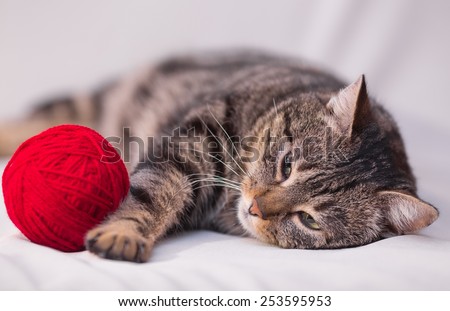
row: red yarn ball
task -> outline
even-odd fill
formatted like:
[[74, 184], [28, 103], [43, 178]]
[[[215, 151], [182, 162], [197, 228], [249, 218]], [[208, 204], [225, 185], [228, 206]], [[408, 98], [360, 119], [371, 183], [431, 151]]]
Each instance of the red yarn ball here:
[[103, 137], [93, 130], [86, 127], [75, 125], [63, 125], [48, 129], [24, 142], [15, 152], [4, 171], [2, 182], [5, 204], [10, 219], [25, 236], [33, 242], [63, 251], [78, 251], [84, 249], [84, 236], [88, 230], [98, 224], [111, 212], [115, 210], [126, 195], [129, 188], [129, 177], [124, 164], [117, 152]]

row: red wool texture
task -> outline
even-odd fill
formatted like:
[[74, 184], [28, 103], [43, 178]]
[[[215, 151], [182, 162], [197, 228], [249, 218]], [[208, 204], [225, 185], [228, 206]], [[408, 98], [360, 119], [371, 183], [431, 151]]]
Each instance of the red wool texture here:
[[129, 177], [125, 166], [118, 153], [103, 137], [93, 130], [86, 127], [75, 125], [64, 125], [51, 128], [27, 140], [18, 148], [4, 170], [2, 181], [3, 192], [7, 212], [11, 220], [26, 237], [33, 242], [67, 252], [84, 250], [84, 236], [88, 230], [101, 222], [106, 216], [117, 208], [129, 190]]

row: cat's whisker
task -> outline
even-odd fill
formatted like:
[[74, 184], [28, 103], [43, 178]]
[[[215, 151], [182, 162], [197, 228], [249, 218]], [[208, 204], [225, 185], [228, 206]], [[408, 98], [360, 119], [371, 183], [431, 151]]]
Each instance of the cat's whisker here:
[[238, 185], [225, 182], [223, 182], [213, 179], [202, 179], [200, 180], [196, 180], [191, 182], [191, 184], [197, 184], [210, 182], [215, 183], [219, 183], [233, 187], [237, 189], [240, 189], [240, 186]]
[[232, 179], [227, 179], [227, 178], [212, 174], [202, 173], [198, 173], [194, 174], [190, 174], [185, 176], [187, 177], [204, 176], [210, 176], [210, 178], [216, 178], [218, 180], [223, 180], [236, 185], [240, 185], [240, 183], [236, 181], [230, 180]]
[[[192, 191], [194, 191], [197, 189], [209, 186], [221, 186], [241, 192], [241, 188], [237, 185], [233, 185], [224, 183], [219, 184], [221, 183], [216, 181], [213, 181], [218, 183], [216, 184], [199, 185], [193, 187], [193, 183], [197, 183], [199, 181], [195, 181], [193, 182], [188, 180], [188, 175], [181, 181], [185, 183], [184, 184], [180, 185], [180, 187], [172, 196], [168, 202], [172, 201], [175, 196], [182, 191], [187, 189], [192, 186]], [[201, 175], [199, 174], [190, 174], [193, 175]]]
[[[211, 175], [212, 176], [207, 176], [204, 178], [200, 178], [197, 180], [212, 180], [220, 182], [225, 182], [232, 185], [239, 187], [240, 185], [240, 183], [224, 178], [223, 178], [219, 176]], [[190, 175], [185, 176], [189, 178], [192, 177], [197, 177], [192, 175]], [[199, 174], [193, 174], [199, 176], [203, 176], [205, 175]]]
[[275, 111], [278, 118], [278, 110], [276, 105], [275, 98], [273, 98], [273, 104], [275, 108]]
[[[239, 187], [239, 184], [234, 182], [230, 182], [226, 180], [224, 180], [219, 177], [208, 177], [204, 178], [200, 178], [189, 182], [195, 182], [210, 181], [226, 183], [234, 186]], [[187, 176], [189, 176], [188, 174]]]
[[206, 152], [199, 150], [191, 148], [182, 148], [179, 150], [190, 150], [195, 152], [199, 152], [200, 153], [211, 157], [223, 164], [235, 174], [238, 176], [240, 176], [239, 173], [238, 173], [228, 164], [214, 156]]
[[[242, 164], [243, 162], [243, 161], [231, 138], [228, 133], [221, 124], [218, 120], [214, 115], [211, 110], [209, 105], [207, 105], [208, 110], [211, 115], [216, 122], [222, 130], [226, 136], [234, 151], [235, 151], [239, 158], [241, 162]], [[238, 167], [248, 176], [248, 174], [237, 162], [232, 156], [232, 158]], [[223, 148], [223, 145], [222, 146]]]
[[207, 130], [216, 140], [218, 144], [222, 147], [223, 151], [227, 153], [236, 165], [242, 172], [244, 175], [248, 175], [247, 174], [237, 162], [232, 155], [228, 152], [227, 148], [221, 143], [219, 139], [210, 129], [200, 116], [198, 116], [198, 117], [205, 126]]
[[237, 192], [241, 192], [240, 188], [238, 188], [223, 184], [219, 183], [213, 183], [202, 185], [194, 185], [191, 183], [184, 185], [183, 188], [173, 195], [171, 199], [177, 195], [180, 191], [187, 189], [188, 189], [190, 186], [192, 191], [195, 191], [202, 188], [209, 187], [214, 187], [214, 186], [218, 187], [222, 187], [227, 188], [232, 190], [236, 190]]
[[237, 188], [226, 186], [222, 184], [217, 184], [213, 183], [213, 184], [204, 185], [200, 185], [192, 188], [192, 192], [193, 191], [206, 187], [221, 186], [222, 186], [222, 187], [238, 191], [238, 192], [242, 191], [238, 188]]
[[234, 187], [238, 187], [237, 185], [230, 183], [222, 181], [212, 178], [203, 178], [205, 179], [200, 179], [193, 181], [193, 183], [196, 182], [196, 183], [203, 182], [207, 182], [212, 181], [210, 182], [222, 183], [226, 185], [229, 185]]

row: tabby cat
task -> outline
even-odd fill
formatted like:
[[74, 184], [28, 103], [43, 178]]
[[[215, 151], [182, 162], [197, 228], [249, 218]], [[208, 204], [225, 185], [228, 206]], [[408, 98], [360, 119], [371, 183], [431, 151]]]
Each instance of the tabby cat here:
[[373, 99], [368, 97], [364, 75], [347, 87], [332, 75], [294, 59], [247, 51], [247, 52], [198, 54], [170, 59], [126, 79], [113, 82], [90, 95], [81, 95], [58, 99], [39, 106], [25, 122], [11, 124], [4, 128], [19, 135], [11, 136], [1, 131], [0, 143], [3, 153], [11, 153], [20, 141], [41, 129], [61, 123], [77, 123], [93, 127], [105, 135], [120, 152], [130, 171], [131, 186], [128, 195], [117, 211], [86, 235], [85, 244], [89, 251], [105, 258], [138, 262], [147, 261], [156, 242], [166, 235], [182, 230], [205, 229], [240, 235], [250, 235], [262, 241], [286, 248], [312, 249], [353, 247], [373, 242], [389, 236], [414, 232], [431, 224], [439, 215], [435, 208], [417, 197], [415, 182], [397, 126], [389, 114]]

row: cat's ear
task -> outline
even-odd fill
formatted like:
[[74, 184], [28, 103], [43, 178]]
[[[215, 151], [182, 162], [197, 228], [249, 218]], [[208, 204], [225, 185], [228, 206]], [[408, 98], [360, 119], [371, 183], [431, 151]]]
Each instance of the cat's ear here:
[[370, 105], [366, 87], [365, 78], [362, 74], [359, 79], [342, 90], [327, 103], [326, 107], [328, 114], [328, 122], [330, 126], [341, 132], [350, 136], [360, 132], [370, 122], [371, 118]]
[[393, 191], [383, 191], [378, 193], [379, 198], [386, 209], [386, 213], [387, 227], [390, 232], [396, 234], [403, 234], [417, 231], [428, 226], [436, 220], [439, 214], [438, 210], [431, 205], [411, 195]]

